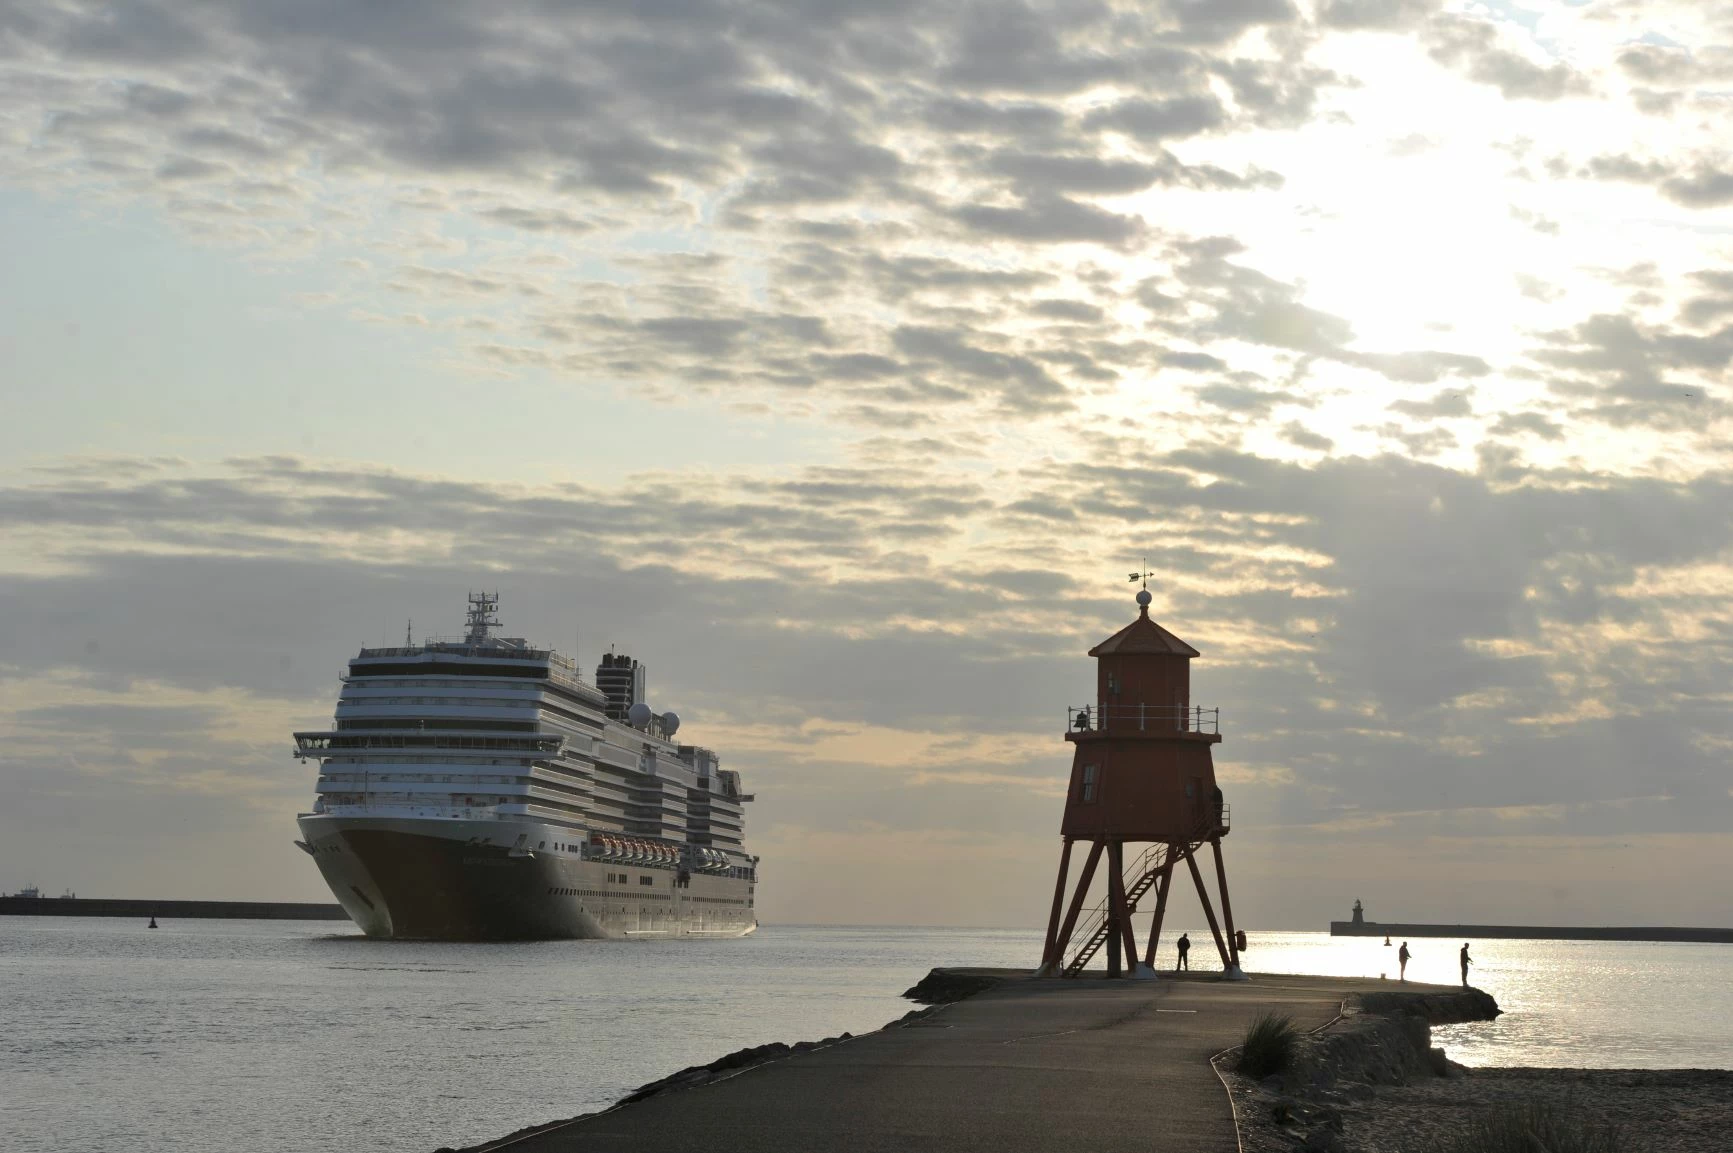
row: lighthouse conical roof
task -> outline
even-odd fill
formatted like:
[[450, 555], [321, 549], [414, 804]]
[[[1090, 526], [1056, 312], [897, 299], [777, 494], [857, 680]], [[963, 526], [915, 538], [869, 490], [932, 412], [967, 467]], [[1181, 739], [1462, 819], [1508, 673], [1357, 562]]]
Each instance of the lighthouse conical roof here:
[[1157, 654], [1180, 655], [1188, 658], [1200, 656], [1199, 652], [1148, 617], [1147, 607], [1140, 607], [1140, 615], [1136, 620], [1090, 650], [1087, 654], [1093, 657], [1112, 654]]

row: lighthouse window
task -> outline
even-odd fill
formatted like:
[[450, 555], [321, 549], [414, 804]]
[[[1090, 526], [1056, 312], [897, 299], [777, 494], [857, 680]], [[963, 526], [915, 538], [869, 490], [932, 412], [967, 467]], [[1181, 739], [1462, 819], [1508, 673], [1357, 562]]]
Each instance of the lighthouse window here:
[[1083, 767], [1082, 775], [1080, 800], [1086, 803], [1095, 800], [1097, 766], [1093, 764], [1088, 764]]

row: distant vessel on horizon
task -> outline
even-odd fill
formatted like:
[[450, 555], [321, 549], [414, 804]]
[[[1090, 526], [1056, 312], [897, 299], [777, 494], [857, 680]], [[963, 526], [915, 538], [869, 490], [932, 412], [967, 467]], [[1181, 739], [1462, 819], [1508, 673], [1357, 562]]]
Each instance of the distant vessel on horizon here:
[[497, 594], [470, 593], [465, 636], [363, 650], [348, 663], [331, 731], [295, 733], [295, 756], [321, 762], [313, 811], [299, 815], [300, 847], [311, 855], [342, 908], [369, 937], [453, 940], [660, 937], [738, 937], [754, 931], [757, 859], [745, 850], [743, 804], [753, 799], [710, 749], [673, 742], [680, 720], [645, 703], [645, 668], [629, 656], [606, 654], [588, 684], [570, 659], [517, 638], [497, 637]]
[[[0, 897], [12, 899], [37, 900], [45, 900], [56, 899], [44, 897], [36, 884], [31, 884], [20, 889], [17, 893], [9, 894], [0, 893]], [[61, 895], [59, 900], [76, 900], [76, 893], [70, 889], [66, 889]]]

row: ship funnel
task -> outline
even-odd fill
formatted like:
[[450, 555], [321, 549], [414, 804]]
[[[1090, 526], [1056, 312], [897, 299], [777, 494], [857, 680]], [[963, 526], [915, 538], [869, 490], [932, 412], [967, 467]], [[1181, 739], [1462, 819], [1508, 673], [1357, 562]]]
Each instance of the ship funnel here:
[[609, 718], [619, 721], [626, 721], [632, 706], [645, 701], [645, 667], [628, 655], [611, 653], [604, 654], [596, 670], [595, 686], [607, 697], [605, 712]]

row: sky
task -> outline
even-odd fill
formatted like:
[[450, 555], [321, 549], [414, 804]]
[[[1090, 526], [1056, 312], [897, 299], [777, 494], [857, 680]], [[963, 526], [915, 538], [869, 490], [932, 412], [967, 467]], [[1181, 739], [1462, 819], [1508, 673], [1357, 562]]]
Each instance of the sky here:
[[326, 726], [344, 663], [363, 643], [459, 631], [468, 589], [498, 588], [506, 628], [593, 663], [612, 644], [648, 665], [651, 702], [744, 775], [765, 922], [1039, 925], [1050, 902], [1068, 757], [1064, 709], [1093, 695], [1088, 649], [1134, 616], [1128, 573], [1148, 559], [1155, 619], [1194, 646], [1193, 701], [1221, 707], [1217, 771], [1235, 819], [1225, 847], [1237, 921], [1249, 928], [1321, 928], [1360, 898], [1373, 919], [1733, 925], [1733, 584], [1733, 134], [1733, 5], [1723, 0], [1465, 4], [1420, 0], [1152, 0], [1139, 4], [841, 0], [379, 0], [0, 0], [0, 886], [92, 895], [321, 900], [323, 882], [292, 843], [317, 770], [290, 757], [292, 731]]

